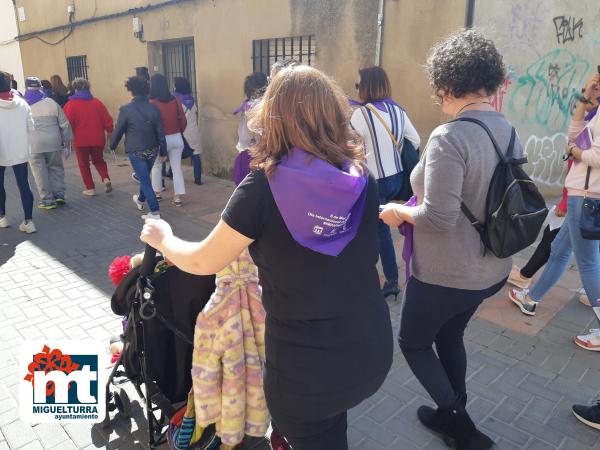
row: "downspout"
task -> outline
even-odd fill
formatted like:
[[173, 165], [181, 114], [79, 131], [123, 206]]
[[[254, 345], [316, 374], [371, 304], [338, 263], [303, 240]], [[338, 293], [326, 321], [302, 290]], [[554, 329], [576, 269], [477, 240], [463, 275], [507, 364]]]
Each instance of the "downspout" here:
[[466, 16], [465, 21], [465, 27], [468, 29], [473, 27], [474, 16], [474, 12], [475, 0], [467, 0]]
[[385, 0], [379, 0], [377, 29], [376, 51], [375, 60], [375, 65], [380, 67], [382, 56], [382, 42], [383, 34], [384, 18], [385, 4]]

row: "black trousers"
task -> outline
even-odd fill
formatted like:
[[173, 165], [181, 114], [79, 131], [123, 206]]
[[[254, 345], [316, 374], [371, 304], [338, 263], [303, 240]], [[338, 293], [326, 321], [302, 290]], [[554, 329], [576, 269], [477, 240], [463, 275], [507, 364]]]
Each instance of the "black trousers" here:
[[550, 231], [550, 226], [547, 226], [544, 230], [541, 241], [531, 257], [524, 267], [520, 271], [521, 275], [526, 278], [532, 278], [538, 270], [546, 264], [550, 256], [551, 250], [551, 245], [560, 230], [560, 227]]
[[[400, 347], [413, 373], [430, 395], [439, 408], [452, 408], [466, 393], [466, 375], [467, 363], [463, 337], [466, 326], [482, 301], [498, 292], [505, 285], [505, 280], [485, 290], [462, 290], [424, 283], [412, 277], [407, 284], [403, 306], [399, 339]], [[435, 342], [437, 355], [432, 348]]]
[[276, 418], [273, 414], [272, 421], [273, 429], [286, 438], [293, 450], [348, 450], [347, 433], [347, 413], [345, 412], [331, 418], [315, 421], [300, 421], [278, 414]]

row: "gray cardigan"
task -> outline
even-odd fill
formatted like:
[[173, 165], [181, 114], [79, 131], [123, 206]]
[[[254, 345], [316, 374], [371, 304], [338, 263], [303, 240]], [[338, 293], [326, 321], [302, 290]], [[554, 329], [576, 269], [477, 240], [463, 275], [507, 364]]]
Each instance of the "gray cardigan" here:
[[[462, 200], [478, 219], [483, 219], [487, 192], [492, 175], [499, 161], [490, 139], [482, 128], [475, 124], [467, 122], [455, 122], [441, 125], [433, 131], [427, 144], [423, 156], [411, 175], [411, 183], [419, 204], [415, 209], [414, 250], [412, 270], [415, 277], [422, 282], [458, 289], [481, 290], [492, 286], [507, 277], [511, 269], [511, 258], [499, 259], [489, 252], [484, 256], [479, 235], [459, 208]], [[511, 126], [501, 113], [484, 111], [466, 111], [459, 116], [476, 118], [486, 123], [494, 135], [501, 149], [506, 152], [510, 138]], [[516, 139], [514, 151], [515, 158], [522, 156], [523, 150], [520, 141]]]

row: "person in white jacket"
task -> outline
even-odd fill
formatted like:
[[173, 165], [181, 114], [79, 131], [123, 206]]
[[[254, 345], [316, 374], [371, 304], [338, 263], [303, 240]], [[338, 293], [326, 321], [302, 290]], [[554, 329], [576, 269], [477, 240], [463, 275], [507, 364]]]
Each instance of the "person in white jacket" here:
[[10, 78], [8, 74], [0, 72], [0, 228], [7, 228], [10, 224], [6, 214], [6, 193], [4, 187], [4, 175], [7, 167], [12, 167], [19, 189], [24, 216], [24, 220], [18, 228], [25, 233], [32, 233], [37, 231], [32, 220], [33, 196], [28, 180], [28, 168], [29, 150], [28, 133], [35, 129], [30, 108], [26, 101], [14, 94], [11, 90]]
[[193, 154], [191, 158], [193, 163], [194, 175], [194, 183], [198, 185], [202, 185], [202, 164], [201, 159], [202, 149], [201, 136], [199, 127], [198, 108], [192, 92], [191, 86], [188, 80], [182, 77], [175, 77], [174, 84], [175, 89], [173, 95], [179, 99], [183, 106], [187, 122], [187, 126], [183, 134], [190, 147], [194, 150]]

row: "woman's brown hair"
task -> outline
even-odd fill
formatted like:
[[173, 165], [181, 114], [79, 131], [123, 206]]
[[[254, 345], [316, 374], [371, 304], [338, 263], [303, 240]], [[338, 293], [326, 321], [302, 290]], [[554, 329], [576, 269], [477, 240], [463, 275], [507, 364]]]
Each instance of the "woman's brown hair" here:
[[374, 102], [383, 100], [391, 97], [391, 87], [387, 73], [380, 67], [375, 66], [371, 67], [365, 68], [359, 70], [360, 80], [358, 87], [358, 92], [360, 100], [364, 102]]
[[66, 96], [68, 93], [67, 87], [64, 84], [60, 76], [56, 74], [51, 76], [50, 81], [52, 86], [52, 90], [60, 95]]
[[364, 170], [364, 151], [362, 143], [349, 127], [350, 109], [347, 99], [342, 90], [333, 80], [318, 70], [307, 66], [300, 65], [284, 68], [273, 78], [264, 95], [249, 111], [249, 129], [259, 135], [258, 144], [250, 150], [252, 159], [251, 168], [264, 168], [266, 175], [271, 175], [282, 158], [290, 148], [298, 147], [317, 157], [339, 168], [350, 163]]

